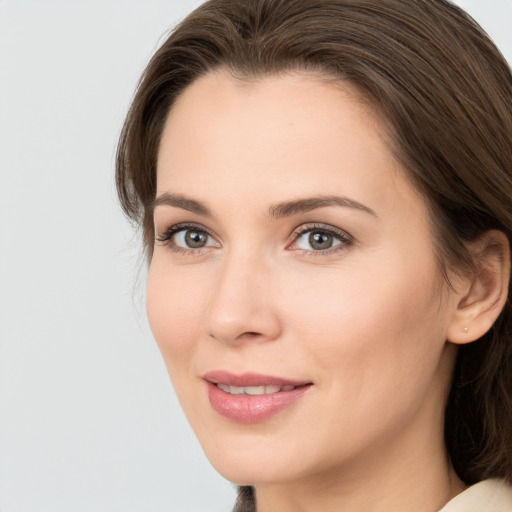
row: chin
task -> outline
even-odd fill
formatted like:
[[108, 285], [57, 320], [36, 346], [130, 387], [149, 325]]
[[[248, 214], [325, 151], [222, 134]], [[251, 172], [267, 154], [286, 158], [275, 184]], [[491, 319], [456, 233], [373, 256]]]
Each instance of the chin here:
[[245, 455], [226, 458], [209, 459], [216, 471], [230, 482], [239, 485], [255, 485], [274, 484], [299, 478], [300, 476], [295, 467], [293, 472], [289, 471], [294, 466], [287, 461], [283, 463], [277, 463], [275, 459], [282, 456], [278, 451], [273, 457], [263, 458], [260, 456], [252, 456]]
[[225, 434], [219, 433], [218, 429], [213, 428], [204, 436], [199, 433], [198, 438], [208, 459], [217, 472], [230, 481], [239, 485], [251, 485], [257, 483], [264, 483], [273, 482], [283, 476], [287, 466], [289, 471], [289, 465], [285, 461], [282, 451], [274, 447], [275, 443], [269, 438], [261, 439], [266, 436]]
[[[253, 485], [272, 484], [289, 481], [299, 480], [311, 472], [317, 472], [318, 466], [315, 462], [315, 448], [314, 443], [308, 443], [293, 437], [293, 432], [284, 432], [276, 425], [263, 424], [249, 426], [233, 425], [231, 429], [215, 428], [211, 423], [209, 429], [195, 429], [196, 433], [206, 455], [212, 465], [218, 473], [228, 480], [238, 485]], [[301, 444], [304, 449], [297, 449]]]

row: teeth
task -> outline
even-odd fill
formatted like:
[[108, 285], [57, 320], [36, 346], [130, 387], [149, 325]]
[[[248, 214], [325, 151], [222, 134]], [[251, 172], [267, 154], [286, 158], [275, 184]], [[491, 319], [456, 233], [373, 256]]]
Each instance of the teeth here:
[[243, 387], [245, 394], [252, 395], [261, 395], [265, 394], [265, 386], [248, 386], [244, 388]]
[[244, 388], [242, 387], [233, 386], [229, 386], [229, 391], [227, 391], [231, 394], [236, 395], [244, 394]]
[[217, 387], [226, 392], [233, 395], [240, 395], [244, 394], [253, 396], [267, 394], [274, 394], [281, 391], [290, 391], [296, 388], [291, 385], [281, 386], [272, 385], [260, 386], [244, 386], [246, 387], [231, 386], [221, 383], [217, 383]]

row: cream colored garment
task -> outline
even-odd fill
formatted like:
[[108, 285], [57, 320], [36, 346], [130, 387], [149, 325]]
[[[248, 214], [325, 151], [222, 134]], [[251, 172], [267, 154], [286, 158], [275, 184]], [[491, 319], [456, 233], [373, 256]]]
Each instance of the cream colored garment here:
[[499, 480], [485, 480], [470, 487], [465, 491], [458, 495], [443, 507], [439, 512], [512, 512], [512, 487], [505, 483]]

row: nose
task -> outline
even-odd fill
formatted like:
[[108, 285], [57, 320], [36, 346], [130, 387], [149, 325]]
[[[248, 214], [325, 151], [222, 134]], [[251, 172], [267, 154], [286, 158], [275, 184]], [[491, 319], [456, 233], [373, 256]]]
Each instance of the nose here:
[[206, 320], [206, 330], [211, 338], [224, 343], [237, 344], [248, 341], [259, 342], [274, 340], [279, 337], [281, 327], [276, 308], [276, 289], [271, 269], [256, 258], [247, 258], [234, 255], [222, 263], [211, 296], [212, 298]]

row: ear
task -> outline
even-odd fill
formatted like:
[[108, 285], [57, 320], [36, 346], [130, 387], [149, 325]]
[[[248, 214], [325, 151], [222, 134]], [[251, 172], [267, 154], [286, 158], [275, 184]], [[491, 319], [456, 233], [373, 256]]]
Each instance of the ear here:
[[510, 247], [508, 239], [503, 232], [496, 230], [486, 231], [477, 241], [470, 243], [470, 250], [473, 255], [475, 269], [462, 279], [463, 283], [458, 294], [459, 301], [448, 328], [447, 337], [448, 341], [458, 344], [465, 344], [481, 338], [491, 327], [501, 312], [507, 299], [510, 277]]

